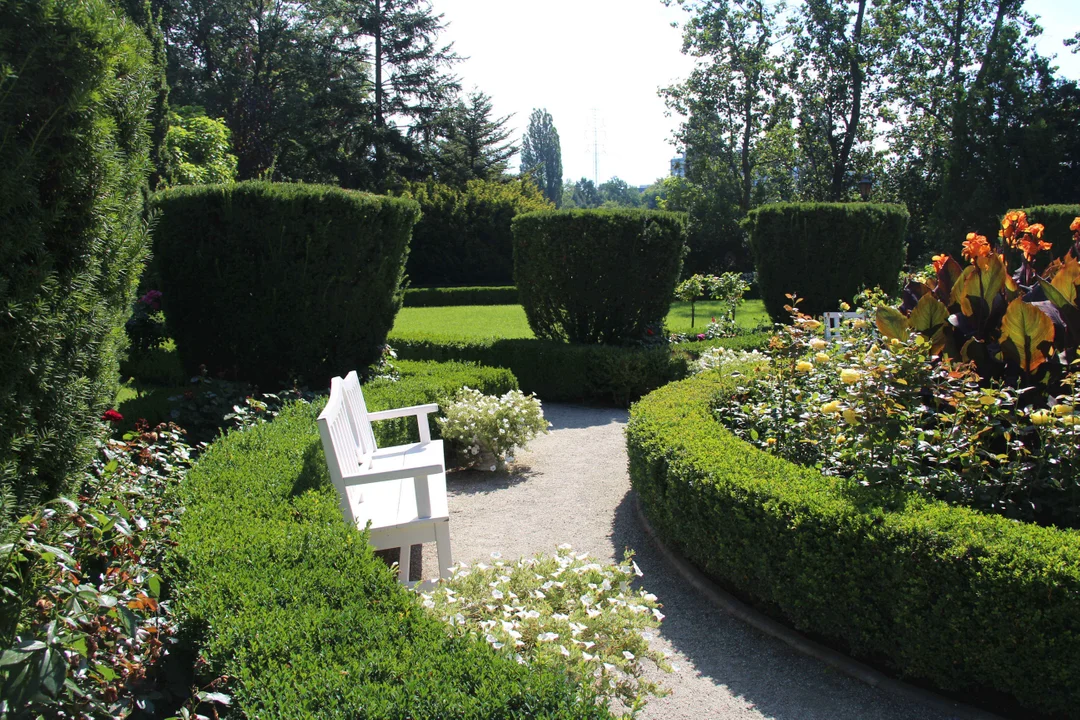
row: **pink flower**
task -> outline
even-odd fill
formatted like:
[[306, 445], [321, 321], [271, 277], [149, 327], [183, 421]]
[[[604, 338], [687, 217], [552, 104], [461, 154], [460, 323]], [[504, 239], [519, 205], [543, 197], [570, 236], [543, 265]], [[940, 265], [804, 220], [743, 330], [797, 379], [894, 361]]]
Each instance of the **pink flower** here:
[[701, 333], [700, 332], [697, 336], [698, 340], [704, 341], [706, 338], [705, 334]]
[[154, 310], [159, 310], [162, 293], [156, 290], [150, 290], [138, 300], [139, 303], [150, 306]]

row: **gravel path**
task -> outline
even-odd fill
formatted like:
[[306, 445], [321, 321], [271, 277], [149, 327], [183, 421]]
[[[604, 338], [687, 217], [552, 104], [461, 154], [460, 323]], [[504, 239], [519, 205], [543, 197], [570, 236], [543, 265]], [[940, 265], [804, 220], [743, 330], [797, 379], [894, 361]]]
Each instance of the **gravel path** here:
[[[670, 651], [677, 671], [669, 675], [656, 670], [656, 679], [672, 691], [668, 697], [651, 700], [640, 718], [650, 720], [773, 718], [779, 720], [944, 720], [947, 716], [859, 682], [718, 610], [663, 562], [660, 554], [637, 520], [628, 478], [624, 431], [626, 411], [546, 404], [544, 413], [553, 424], [552, 432], [533, 441], [528, 451], [519, 453], [512, 473], [499, 475], [469, 471], [448, 474], [451, 538], [454, 561], [476, 562], [498, 550], [506, 560], [553, 550], [564, 541], [603, 560], [621, 559], [624, 548], [632, 548], [644, 576], [641, 584], [659, 597], [666, 617], [654, 642], [660, 650]], [[436, 567], [433, 546], [425, 546], [424, 568]]]

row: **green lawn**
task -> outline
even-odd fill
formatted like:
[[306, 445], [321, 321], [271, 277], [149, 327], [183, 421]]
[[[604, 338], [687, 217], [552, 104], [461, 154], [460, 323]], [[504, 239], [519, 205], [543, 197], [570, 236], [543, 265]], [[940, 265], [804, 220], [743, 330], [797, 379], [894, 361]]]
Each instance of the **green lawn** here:
[[[431, 334], [463, 338], [532, 338], [533, 334], [528, 326], [523, 308], [519, 305], [498, 305], [494, 306], [473, 306], [401, 308], [389, 339], [391, 345], [395, 335]], [[737, 324], [748, 329], [769, 321], [761, 300], [748, 300], [740, 307], [736, 315]], [[673, 332], [690, 333], [690, 303], [673, 303], [666, 320], [667, 328]], [[696, 319], [694, 331], [701, 332], [707, 325], [711, 316], [720, 312], [720, 304], [715, 302], [698, 302], [695, 309]]]

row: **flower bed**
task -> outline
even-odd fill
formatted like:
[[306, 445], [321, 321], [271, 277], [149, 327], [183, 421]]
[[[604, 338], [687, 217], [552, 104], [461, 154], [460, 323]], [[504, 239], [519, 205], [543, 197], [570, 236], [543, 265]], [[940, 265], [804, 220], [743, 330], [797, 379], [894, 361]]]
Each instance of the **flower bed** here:
[[738, 380], [729, 373], [711, 372], [656, 390], [633, 408], [627, 432], [631, 480], [653, 525], [662, 538], [710, 575], [802, 630], [824, 636], [859, 657], [879, 662], [907, 677], [920, 679], [944, 689], [1011, 699], [1029, 711], [1070, 714], [1080, 701], [1075, 669], [1080, 666], [1080, 532], [1040, 527], [949, 505], [901, 490], [865, 486], [793, 464], [752, 447], [716, 422], [711, 413], [716, 397], [733, 393]]

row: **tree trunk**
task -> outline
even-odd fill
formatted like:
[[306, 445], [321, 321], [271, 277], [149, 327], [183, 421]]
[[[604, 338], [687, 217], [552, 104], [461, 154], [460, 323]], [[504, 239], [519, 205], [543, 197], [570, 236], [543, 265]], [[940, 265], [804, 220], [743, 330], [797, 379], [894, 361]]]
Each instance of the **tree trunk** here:
[[866, 0], [860, 0], [856, 19], [852, 34], [850, 71], [852, 86], [852, 102], [851, 111], [838, 156], [834, 159], [833, 174], [830, 192], [833, 200], [842, 200], [845, 187], [845, 179], [851, 151], [856, 137], [861, 119], [861, 103], [864, 80], [864, 74], [861, 65], [861, 56], [860, 47], [866, 4]]

